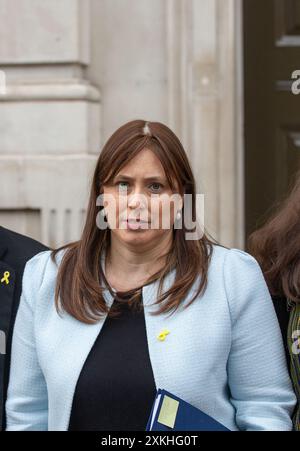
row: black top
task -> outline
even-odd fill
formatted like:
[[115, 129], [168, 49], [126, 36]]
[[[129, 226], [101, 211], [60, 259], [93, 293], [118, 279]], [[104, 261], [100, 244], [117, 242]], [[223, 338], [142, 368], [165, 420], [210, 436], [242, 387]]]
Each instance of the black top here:
[[22, 280], [24, 268], [28, 260], [38, 253], [48, 249], [38, 242], [30, 238], [2, 227], [0, 225], [0, 327], [1, 335], [5, 334], [6, 344], [0, 343], [1, 350], [0, 355], [0, 430], [5, 430], [6, 426], [5, 408], [10, 368], [11, 349], [13, 329], [17, 312], [19, 305], [22, 286]]
[[86, 431], [145, 431], [147, 423], [156, 394], [156, 388], [149, 356], [141, 290], [136, 303], [129, 302], [130, 294], [135, 290], [131, 290], [126, 293], [116, 292], [121, 299], [115, 298], [111, 310], [119, 309], [120, 317], [113, 317], [107, 316], [100, 332], [85, 362], [78, 380], [75, 391], [69, 425], [69, 431], [81, 430]]
[[290, 313], [288, 308], [288, 304], [287, 299], [283, 296], [276, 296], [272, 296], [273, 303], [277, 316], [281, 330], [286, 356], [289, 371], [290, 373], [290, 355], [288, 347], [287, 339], [289, 319]]

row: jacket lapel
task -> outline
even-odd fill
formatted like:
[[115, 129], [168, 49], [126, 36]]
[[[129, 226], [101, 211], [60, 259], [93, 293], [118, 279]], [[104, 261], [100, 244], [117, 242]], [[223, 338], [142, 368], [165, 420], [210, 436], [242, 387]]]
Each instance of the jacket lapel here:
[[[56, 331], [56, 338], [46, 337], [44, 342], [48, 344], [44, 354], [48, 358], [43, 364], [45, 372], [55, 371], [48, 374], [49, 379], [55, 378], [55, 383], [49, 384], [48, 391], [48, 398], [53, 400], [56, 407], [53, 411], [53, 418], [50, 410], [48, 430], [68, 430], [73, 400], [77, 382], [85, 362], [105, 322], [107, 315], [104, 315], [96, 324], [86, 324], [77, 320], [69, 315], [64, 314], [64, 321], [57, 321], [57, 314], [54, 308], [53, 313], [54, 328]], [[103, 293], [106, 303], [110, 308], [114, 300], [114, 298], [107, 288]], [[49, 358], [49, 339], [52, 343], [53, 360]], [[63, 371], [59, 372], [56, 371], [58, 363], [63, 361]], [[65, 389], [63, 393], [57, 390], [57, 384]], [[100, 261], [104, 271], [104, 254]], [[59, 417], [56, 412], [60, 412]]]
[[[164, 313], [157, 315], [153, 315], [159, 308], [161, 304], [154, 305], [158, 297], [159, 282], [157, 279], [153, 284], [143, 287], [143, 298], [146, 330], [149, 354], [155, 382], [157, 389], [162, 388], [171, 390], [175, 388], [169, 385], [172, 378], [168, 377], [170, 369], [170, 364], [172, 367], [173, 358], [176, 354], [176, 349], [174, 349], [174, 343], [173, 339], [178, 331], [176, 325], [178, 318], [176, 314]], [[173, 284], [176, 274], [174, 269], [165, 279], [162, 290], [164, 294]], [[163, 334], [167, 330], [169, 334]]]
[[[11, 267], [3, 260], [8, 250], [7, 245], [5, 240], [4, 229], [0, 227], [0, 331], [4, 332], [6, 336], [7, 336], [11, 320], [12, 309], [13, 305], [15, 284], [15, 270]], [[0, 355], [6, 354], [3, 350], [4, 345], [3, 340], [0, 344]]]
[[11, 322], [11, 318], [14, 298], [15, 282], [15, 273], [14, 269], [7, 265], [4, 260], [3, 260], [8, 249], [5, 240], [3, 229], [0, 227], [0, 305], [0, 430], [2, 425], [4, 408], [3, 401], [3, 391], [5, 372], [4, 374], [7, 339]]

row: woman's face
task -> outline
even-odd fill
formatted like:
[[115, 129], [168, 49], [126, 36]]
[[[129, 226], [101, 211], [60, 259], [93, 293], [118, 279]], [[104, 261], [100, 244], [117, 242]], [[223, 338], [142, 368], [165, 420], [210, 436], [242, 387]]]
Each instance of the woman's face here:
[[111, 230], [112, 237], [125, 244], [139, 246], [150, 244], [154, 246], [164, 237], [171, 234], [176, 214], [182, 208], [182, 199], [179, 194], [173, 193], [165, 174], [162, 164], [155, 154], [150, 149], [144, 149], [117, 173], [112, 182], [103, 186], [103, 196], [107, 221]]

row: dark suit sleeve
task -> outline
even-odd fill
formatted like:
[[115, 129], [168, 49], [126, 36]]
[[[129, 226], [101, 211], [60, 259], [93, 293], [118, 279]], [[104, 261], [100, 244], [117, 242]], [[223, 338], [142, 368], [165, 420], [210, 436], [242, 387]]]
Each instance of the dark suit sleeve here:
[[0, 356], [4, 360], [3, 369], [0, 373], [0, 430], [5, 430], [6, 426], [5, 410], [5, 406], [10, 368], [12, 335], [17, 312], [19, 306], [22, 289], [22, 281], [25, 264], [34, 256], [39, 253], [48, 249], [48, 248], [37, 241], [12, 231], [0, 227], [0, 238], [1, 248], [5, 248], [5, 252], [0, 257], [3, 268], [7, 266], [13, 269], [14, 275], [14, 286], [10, 287], [11, 295], [5, 298], [6, 305], [5, 330], [7, 331], [6, 336], [6, 354]]

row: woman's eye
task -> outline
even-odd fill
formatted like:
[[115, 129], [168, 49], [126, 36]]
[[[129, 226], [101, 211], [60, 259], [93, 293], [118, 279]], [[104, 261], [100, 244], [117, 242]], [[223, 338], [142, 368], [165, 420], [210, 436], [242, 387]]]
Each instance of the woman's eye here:
[[118, 182], [117, 184], [120, 190], [126, 190], [128, 187], [128, 182], [122, 181]]
[[151, 189], [154, 191], [159, 191], [162, 187], [163, 186], [159, 183], [153, 183], [149, 186], [153, 187]]
[[[125, 181], [120, 181], [116, 183], [117, 186], [120, 191], [124, 191], [129, 190], [130, 186], [129, 187], [129, 182]], [[162, 185], [159, 183], [153, 183], [148, 187], [154, 192], [158, 192], [162, 189]]]

